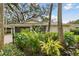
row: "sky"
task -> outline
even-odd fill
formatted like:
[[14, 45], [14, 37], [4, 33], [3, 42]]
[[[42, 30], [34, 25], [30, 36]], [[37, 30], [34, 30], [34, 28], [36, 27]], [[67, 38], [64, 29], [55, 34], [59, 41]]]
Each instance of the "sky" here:
[[[74, 21], [78, 19], [79, 19], [79, 3], [63, 3], [62, 6], [62, 17], [63, 23], [66, 23], [70, 21]], [[52, 15], [52, 19], [56, 19], [55, 18], [57, 19], [57, 6], [54, 10], [53, 8]]]

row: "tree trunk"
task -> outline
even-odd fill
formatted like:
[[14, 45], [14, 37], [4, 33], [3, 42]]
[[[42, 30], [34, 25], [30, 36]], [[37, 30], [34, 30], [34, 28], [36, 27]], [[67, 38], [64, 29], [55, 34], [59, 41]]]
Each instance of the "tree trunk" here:
[[64, 47], [64, 43], [65, 45], [64, 41], [63, 31], [62, 18], [62, 3], [58, 3], [58, 34], [59, 40]]
[[50, 32], [51, 21], [51, 17], [53, 5], [53, 3], [51, 3], [50, 6], [49, 17], [48, 29], [48, 32]]
[[0, 48], [1, 50], [4, 44], [4, 33], [3, 20], [3, 5], [4, 4], [0, 3]]

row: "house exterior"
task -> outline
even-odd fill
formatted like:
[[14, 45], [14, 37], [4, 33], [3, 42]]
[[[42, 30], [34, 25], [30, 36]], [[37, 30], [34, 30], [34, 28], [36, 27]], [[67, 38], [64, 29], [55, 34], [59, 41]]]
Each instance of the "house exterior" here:
[[[24, 29], [28, 28], [29, 30], [33, 29], [33, 26], [42, 26], [46, 29], [43, 31], [47, 32], [48, 24], [47, 22], [37, 22], [33, 21], [35, 22], [31, 21], [29, 22], [27, 22], [23, 24], [6, 24], [4, 25], [5, 31], [5, 33], [7, 28], [9, 30], [7, 31], [14, 32], [18, 32], [22, 29]], [[63, 24], [63, 32], [68, 32], [72, 29], [77, 28], [79, 27], [79, 24]], [[58, 27], [57, 23], [51, 23], [50, 32], [58, 32]]]

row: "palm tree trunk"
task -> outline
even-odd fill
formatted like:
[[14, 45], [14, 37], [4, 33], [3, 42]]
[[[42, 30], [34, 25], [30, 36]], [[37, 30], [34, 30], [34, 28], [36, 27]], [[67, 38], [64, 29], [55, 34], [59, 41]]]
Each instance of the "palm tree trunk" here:
[[62, 3], [58, 3], [58, 32], [59, 40], [64, 47], [64, 43], [65, 45], [64, 41], [63, 31], [62, 18]]
[[53, 5], [53, 3], [51, 3], [50, 6], [49, 17], [48, 29], [48, 32], [50, 32], [51, 21], [51, 17]]
[[4, 33], [3, 20], [3, 5], [4, 4], [0, 3], [0, 48], [1, 50], [4, 44]]

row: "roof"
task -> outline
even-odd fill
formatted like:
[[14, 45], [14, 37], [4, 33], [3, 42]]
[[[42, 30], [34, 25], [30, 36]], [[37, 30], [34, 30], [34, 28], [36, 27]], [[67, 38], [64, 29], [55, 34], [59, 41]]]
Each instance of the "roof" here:
[[[41, 23], [36, 22], [32, 23], [34, 22], [28, 22], [24, 24], [12, 24], [4, 25], [5, 28], [9, 27], [7, 28], [16, 27], [25, 27], [28, 26], [26, 27], [31, 26], [48, 26], [48, 23], [46, 22], [39, 22]], [[52, 22], [51, 26], [59, 26], [57, 24], [53, 23]], [[70, 24], [63, 24], [63, 26], [70, 26]]]

